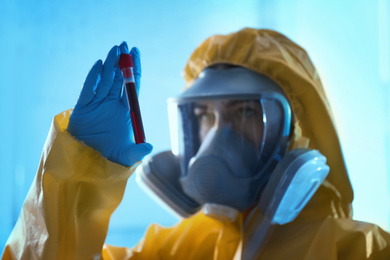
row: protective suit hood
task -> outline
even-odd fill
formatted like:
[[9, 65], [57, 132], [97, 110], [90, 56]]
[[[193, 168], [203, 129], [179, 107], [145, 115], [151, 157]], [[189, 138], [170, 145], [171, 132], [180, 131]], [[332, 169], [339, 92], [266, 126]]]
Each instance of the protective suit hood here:
[[192, 83], [205, 68], [215, 64], [224, 63], [243, 67], [255, 71], [268, 77], [280, 85], [287, 95], [294, 115], [294, 132], [291, 143], [290, 149], [301, 148], [317, 149], [327, 157], [330, 172], [327, 178], [306, 207], [302, 213], [313, 210], [337, 217], [352, 217], [352, 209], [353, 193], [343, 157], [341, 148], [330, 106], [318, 74], [305, 50], [286, 37], [274, 31], [245, 28], [233, 34], [212, 36], [203, 42], [193, 53], [187, 63], [183, 72], [183, 76], [186, 81], [186, 89], [191, 87]]

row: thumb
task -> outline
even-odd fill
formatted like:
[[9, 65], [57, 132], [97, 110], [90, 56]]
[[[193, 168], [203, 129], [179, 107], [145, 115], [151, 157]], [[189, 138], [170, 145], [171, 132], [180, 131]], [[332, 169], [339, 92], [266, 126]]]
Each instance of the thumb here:
[[128, 162], [127, 164], [130, 166], [140, 161], [147, 155], [151, 153], [153, 149], [153, 146], [149, 143], [143, 143], [139, 144], [133, 144], [127, 153], [126, 158]]

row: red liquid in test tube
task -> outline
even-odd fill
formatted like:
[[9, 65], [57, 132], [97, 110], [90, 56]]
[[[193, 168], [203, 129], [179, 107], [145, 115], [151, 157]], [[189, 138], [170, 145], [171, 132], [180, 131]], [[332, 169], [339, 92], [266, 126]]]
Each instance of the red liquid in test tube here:
[[119, 66], [123, 76], [125, 85], [125, 93], [126, 93], [129, 106], [132, 125], [135, 140], [136, 144], [145, 143], [145, 135], [143, 127], [139, 104], [136, 89], [134, 77], [133, 72], [133, 65], [132, 56], [129, 54], [120, 54]]

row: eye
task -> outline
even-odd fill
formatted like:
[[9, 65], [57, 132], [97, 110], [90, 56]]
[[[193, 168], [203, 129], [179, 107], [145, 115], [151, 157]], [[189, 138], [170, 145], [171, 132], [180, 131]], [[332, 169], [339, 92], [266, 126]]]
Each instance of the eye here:
[[260, 109], [253, 105], [249, 104], [243, 104], [237, 107], [236, 106], [235, 113], [236, 117], [240, 119], [248, 119], [256, 117], [258, 117], [261, 112]]
[[250, 117], [255, 116], [257, 111], [254, 109], [250, 107], [242, 107], [237, 109], [236, 114], [237, 116], [242, 118], [246, 118]]
[[197, 118], [199, 123], [205, 123], [212, 124], [215, 120], [215, 115], [207, 110], [208, 109], [202, 108], [195, 108], [194, 113]]

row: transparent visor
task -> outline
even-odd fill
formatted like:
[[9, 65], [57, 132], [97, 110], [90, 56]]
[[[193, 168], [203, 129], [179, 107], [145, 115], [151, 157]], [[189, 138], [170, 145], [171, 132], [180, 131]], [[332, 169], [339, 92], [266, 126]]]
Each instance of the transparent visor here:
[[[260, 172], [270, 161], [279, 160], [286, 150], [288, 145], [290, 131], [291, 117], [290, 107], [283, 95], [276, 93], [269, 93], [253, 98], [241, 97], [208, 98], [210, 99], [195, 98], [184, 100], [174, 100], [168, 101], [168, 107], [172, 152], [181, 159], [182, 174], [186, 176], [191, 159], [203, 150], [208, 149], [215, 149], [215, 153], [229, 154], [233, 157], [241, 156], [243, 164], [251, 164], [253, 174]], [[226, 158], [231, 161], [238, 158]], [[211, 147], [204, 148], [206, 144]]]

